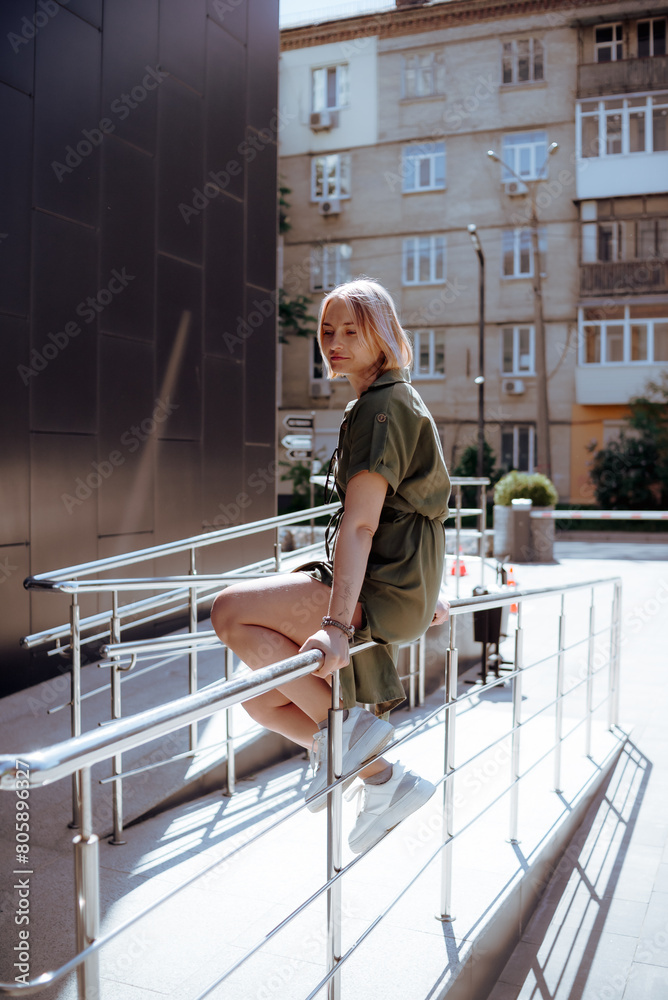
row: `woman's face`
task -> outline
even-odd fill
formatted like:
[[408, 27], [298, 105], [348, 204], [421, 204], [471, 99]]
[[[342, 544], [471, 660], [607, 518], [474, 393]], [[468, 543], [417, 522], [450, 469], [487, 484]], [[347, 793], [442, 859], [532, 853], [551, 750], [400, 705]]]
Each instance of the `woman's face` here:
[[322, 326], [322, 350], [330, 365], [334, 374], [352, 376], [353, 380], [366, 380], [377, 367], [380, 357], [380, 353], [362, 343], [358, 335], [355, 319], [346, 301], [341, 298], [334, 298], [328, 303]]

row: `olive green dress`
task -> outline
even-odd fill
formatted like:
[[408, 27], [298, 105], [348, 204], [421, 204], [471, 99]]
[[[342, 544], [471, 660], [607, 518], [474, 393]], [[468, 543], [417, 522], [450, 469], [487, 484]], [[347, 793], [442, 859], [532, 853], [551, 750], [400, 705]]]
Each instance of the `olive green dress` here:
[[[445, 549], [444, 521], [447, 517], [450, 484], [435, 423], [420, 396], [410, 384], [408, 370], [392, 369], [383, 373], [360, 397], [347, 405], [339, 433], [335, 482], [338, 495], [345, 506], [347, 484], [359, 471], [379, 472], [389, 483], [377, 530], [373, 536], [367, 568], [359, 599], [364, 611], [362, 626], [355, 632], [355, 642], [374, 640], [379, 645], [354, 656], [351, 663], [340, 671], [344, 707], [352, 707], [356, 702], [372, 704], [379, 716], [400, 703], [406, 698], [396, 667], [399, 643], [420, 637], [431, 623], [442, 580]], [[332, 580], [331, 548], [328, 544], [328, 561], [311, 563], [299, 568], [331, 587]], [[328, 529], [329, 542], [336, 538], [341, 512], [337, 512]]]

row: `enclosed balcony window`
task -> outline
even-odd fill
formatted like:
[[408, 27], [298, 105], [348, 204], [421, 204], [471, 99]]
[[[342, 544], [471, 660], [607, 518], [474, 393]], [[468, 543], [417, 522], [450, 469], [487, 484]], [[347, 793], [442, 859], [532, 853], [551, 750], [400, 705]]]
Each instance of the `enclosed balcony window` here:
[[590, 99], [577, 102], [577, 128], [578, 156], [582, 158], [629, 154], [659, 152], [668, 150], [668, 91], [622, 98]]
[[668, 362], [668, 307], [664, 304], [640, 304], [628, 306], [582, 308], [580, 312], [580, 364], [589, 365], [643, 364]]
[[613, 23], [596, 27], [595, 32], [595, 61], [599, 63], [621, 60], [623, 57], [623, 36], [621, 23]]
[[666, 55], [666, 17], [660, 17], [637, 22], [637, 51], [640, 58]]

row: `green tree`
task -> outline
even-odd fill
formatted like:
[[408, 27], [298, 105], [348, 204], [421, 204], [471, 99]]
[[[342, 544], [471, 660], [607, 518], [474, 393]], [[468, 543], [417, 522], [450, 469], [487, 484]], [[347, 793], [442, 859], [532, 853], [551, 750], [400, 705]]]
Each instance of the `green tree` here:
[[660, 380], [649, 382], [643, 395], [633, 398], [629, 404], [628, 431], [623, 431], [618, 438], [594, 453], [589, 469], [597, 502], [603, 509], [668, 509], [668, 375], [664, 372]]
[[[477, 477], [477, 468], [478, 446], [474, 444], [465, 448], [461, 455], [457, 464], [451, 471], [452, 476], [467, 477]], [[496, 470], [496, 457], [493, 450], [485, 439], [483, 450], [483, 476], [489, 478], [492, 486], [496, 483], [503, 473], [502, 469]], [[470, 508], [476, 506], [478, 487], [462, 487], [462, 505]], [[488, 492], [488, 501], [491, 494]]]

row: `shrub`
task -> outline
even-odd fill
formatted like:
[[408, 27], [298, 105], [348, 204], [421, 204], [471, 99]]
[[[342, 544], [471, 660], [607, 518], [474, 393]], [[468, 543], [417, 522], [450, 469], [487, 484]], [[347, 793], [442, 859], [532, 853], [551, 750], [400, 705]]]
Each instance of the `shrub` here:
[[545, 476], [539, 473], [532, 474], [521, 472], [515, 470], [507, 474], [496, 484], [494, 492], [494, 503], [503, 506], [510, 506], [512, 500], [521, 498], [530, 499], [534, 506], [548, 506], [555, 505], [558, 499], [558, 493], [552, 482]]

